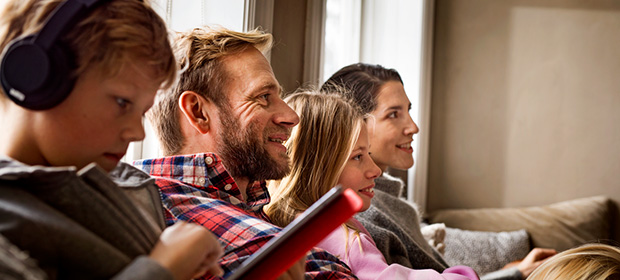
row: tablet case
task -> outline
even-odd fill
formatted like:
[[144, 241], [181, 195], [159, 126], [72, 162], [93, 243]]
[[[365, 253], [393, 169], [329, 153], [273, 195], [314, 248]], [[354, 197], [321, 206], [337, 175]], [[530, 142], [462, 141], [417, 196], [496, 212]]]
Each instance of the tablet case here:
[[363, 203], [360, 197], [352, 190], [337, 186], [332, 189], [281, 231], [279, 235], [273, 238], [247, 260], [227, 278], [227, 280], [246, 279], [275, 279], [287, 270], [296, 262], [306, 255], [308, 251], [312, 248], [339, 226], [345, 222], [361, 209]]

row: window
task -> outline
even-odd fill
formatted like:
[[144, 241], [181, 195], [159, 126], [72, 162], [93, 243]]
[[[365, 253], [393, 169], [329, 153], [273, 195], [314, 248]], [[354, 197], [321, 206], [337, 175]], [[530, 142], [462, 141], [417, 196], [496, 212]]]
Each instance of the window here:
[[[253, 27], [254, 23], [249, 24], [247, 19], [255, 14], [256, 9], [253, 1], [234, 0], [221, 1], [217, 0], [183, 1], [161, 0], [156, 0], [152, 3], [153, 7], [166, 22], [169, 28], [173, 31], [185, 31], [195, 27], [207, 25], [219, 25], [233, 30], [242, 31]], [[126, 162], [131, 162], [138, 159], [160, 157], [162, 155], [157, 138], [154, 131], [147, 120], [143, 120], [146, 135], [144, 140], [139, 142], [134, 142], [129, 145], [126, 155], [122, 160]], [[250, 8], [252, 13], [247, 12]]]
[[229, 0], [225, 1], [217, 0], [182, 1], [162, 0], [155, 0], [153, 5], [155, 9], [167, 23], [169, 28], [174, 31], [185, 31], [195, 27], [207, 25], [219, 25], [233, 30], [242, 31], [244, 27], [245, 4], [245, 0]]

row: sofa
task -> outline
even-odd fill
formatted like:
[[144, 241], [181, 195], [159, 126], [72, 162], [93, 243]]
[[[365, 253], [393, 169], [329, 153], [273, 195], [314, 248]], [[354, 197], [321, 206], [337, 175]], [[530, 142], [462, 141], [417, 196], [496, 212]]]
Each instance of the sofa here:
[[620, 245], [618, 226], [618, 206], [610, 199], [603, 196], [595, 196], [556, 203], [542, 206], [513, 208], [451, 209], [440, 210], [432, 212], [425, 216], [427, 222], [431, 225], [445, 225], [444, 249], [444, 256], [450, 265], [468, 265], [483, 275], [489, 272], [503, 268], [506, 264], [523, 258], [534, 247], [552, 248], [561, 251], [589, 242], [599, 242]]

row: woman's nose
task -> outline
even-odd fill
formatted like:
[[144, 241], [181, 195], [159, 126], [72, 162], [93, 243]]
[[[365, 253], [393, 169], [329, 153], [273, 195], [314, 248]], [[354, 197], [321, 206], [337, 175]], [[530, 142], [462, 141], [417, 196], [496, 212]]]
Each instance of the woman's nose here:
[[403, 133], [406, 135], [414, 135], [418, 133], [419, 131], [419, 129], [417, 125], [413, 120], [409, 114], [409, 116], [407, 121], [407, 125], [405, 128]]

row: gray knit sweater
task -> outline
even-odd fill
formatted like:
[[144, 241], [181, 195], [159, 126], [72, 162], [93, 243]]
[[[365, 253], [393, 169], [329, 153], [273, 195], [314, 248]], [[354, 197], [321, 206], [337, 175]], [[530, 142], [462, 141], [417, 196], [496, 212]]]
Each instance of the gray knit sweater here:
[[[447, 268], [448, 264], [438, 252], [428, 244], [422, 235], [420, 227], [420, 218], [416, 206], [399, 197], [404, 185], [402, 181], [385, 173], [375, 180], [375, 195], [368, 210], [357, 214], [356, 217], [368, 231], [374, 240], [378, 248], [384, 256], [388, 264], [397, 263], [413, 269], [432, 269], [440, 272]], [[522, 280], [522, 275], [516, 267], [497, 271], [483, 276], [482, 279], [491, 280]]]
[[[30, 166], [6, 157], [0, 157], [0, 234], [15, 247], [27, 252], [49, 279], [174, 279], [169, 271], [147, 256], [158, 240], [159, 235], [164, 227], [164, 216], [158, 189], [152, 178], [132, 166], [122, 163], [109, 174], [95, 165], [90, 165], [79, 171], [72, 167], [56, 167]], [[24, 276], [15, 265], [7, 266], [7, 259], [1, 258], [0, 279], [10, 279], [9, 275]], [[23, 258], [16, 258], [17, 264], [29, 265]], [[132, 196], [139, 197], [138, 201], [132, 200]]]

